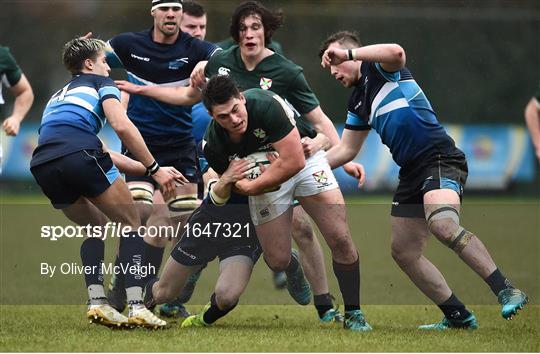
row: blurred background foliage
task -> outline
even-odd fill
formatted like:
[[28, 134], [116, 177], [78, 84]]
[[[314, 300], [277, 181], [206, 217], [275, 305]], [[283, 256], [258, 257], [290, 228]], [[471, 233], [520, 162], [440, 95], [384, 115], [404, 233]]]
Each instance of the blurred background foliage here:
[[[304, 67], [306, 76], [320, 100], [323, 108], [335, 122], [344, 122], [348, 93], [319, 66], [318, 49], [322, 41], [331, 33], [344, 29], [358, 31], [363, 43], [393, 42], [401, 44], [407, 52], [407, 65], [430, 99], [442, 123], [510, 123], [523, 124], [523, 108], [540, 82], [540, 54], [538, 37], [540, 33], [540, 1], [386, 1], [300, 0], [296, 1], [261, 1], [272, 9], [282, 8], [285, 16], [285, 25], [273, 37], [283, 45], [286, 56]], [[63, 44], [75, 36], [91, 31], [98, 37], [105, 40], [121, 32], [142, 30], [151, 26], [150, 0], [1, 0], [0, 5], [0, 43], [10, 48], [34, 87], [36, 99], [28, 120], [39, 121], [44, 106], [50, 96], [70, 78], [61, 63], [60, 52]], [[218, 0], [202, 0], [209, 14], [207, 40], [217, 42], [227, 37], [230, 17], [234, 8], [240, 1]], [[13, 101], [7, 93], [8, 103]]]

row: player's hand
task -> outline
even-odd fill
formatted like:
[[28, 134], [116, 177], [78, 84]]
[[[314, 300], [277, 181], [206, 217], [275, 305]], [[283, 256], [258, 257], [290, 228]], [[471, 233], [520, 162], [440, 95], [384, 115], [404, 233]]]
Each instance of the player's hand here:
[[348, 55], [347, 50], [336, 48], [328, 48], [324, 53], [322, 57], [321, 64], [322, 67], [325, 68], [329, 67], [332, 65], [338, 65], [348, 60]]
[[127, 81], [123, 80], [115, 80], [115, 83], [120, 90], [126, 92], [130, 94], [139, 94], [141, 87], [140, 85], [137, 85]]
[[365, 175], [366, 177], [364, 166], [361, 164], [353, 162], [350, 162], [344, 165], [343, 166], [345, 172], [355, 178], [359, 180], [358, 186], [359, 188], [363, 186], [365, 182]]
[[246, 159], [235, 159], [230, 162], [228, 167], [226, 171], [222, 174], [220, 178], [224, 183], [229, 184], [234, 183], [245, 178], [245, 173], [250, 169], [250, 162]]
[[156, 173], [152, 176], [155, 181], [160, 185], [161, 189], [163, 195], [165, 200], [167, 200], [174, 197], [175, 189], [177, 185], [183, 185], [189, 182], [182, 174], [173, 167], [160, 167]]
[[13, 116], [6, 118], [3, 123], [2, 126], [4, 130], [8, 136], [15, 136], [18, 134], [20, 127], [20, 121], [14, 117]]
[[312, 156], [323, 148], [317, 141], [308, 137], [305, 137], [301, 139], [303, 149], [306, 159]]
[[206, 83], [206, 78], [204, 74], [205, 68], [207, 61], [201, 61], [196, 64], [196, 65], [191, 74], [190, 79], [190, 86], [200, 89], [203, 88]]

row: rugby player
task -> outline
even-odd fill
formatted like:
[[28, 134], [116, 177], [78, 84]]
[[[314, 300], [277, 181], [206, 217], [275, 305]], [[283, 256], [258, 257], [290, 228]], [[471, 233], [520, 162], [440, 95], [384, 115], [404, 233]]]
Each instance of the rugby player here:
[[395, 162], [400, 166], [399, 183], [393, 199], [391, 214], [392, 238], [391, 248], [392, 256], [400, 267], [423, 293], [439, 306], [444, 315], [442, 322], [419, 327], [428, 330], [442, 330], [450, 328], [476, 329], [478, 325], [476, 318], [454, 294], [439, 271], [423, 254], [430, 233], [451, 249], [486, 282], [502, 306], [501, 314], [504, 319], [511, 319], [528, 301], [526, 294], [513, 286], [495, 264], [487, 250], [479, 238], [460, 224], [460, 204], [468, 172], [466, 158], [440, 124], [428, 99], [405, 66], [406, 58], [403, 48], [396, 44], [379, 44], [362, 47], [359, 38], [353, 33], [344, 31], [330, 35], [322, 45], [320, 53], [322, 68], [329, 68], [331, 75], [345, 87], [354, 87], [349, 100], [347, 121], [341, 142], [327, 153], [330, 166], [337, 166], [352, 159], [357, 155], [371, 127], [380, 135], [383, 143], [389, 148]]
[[358, 255], [347, 225], [344, 201], [335, 178], [326, 161], [324, 151], [319, 151], [306, 160], [294, 113], [281, 97], [271, 91], [259, 89], [250, 89], [241, 94], [235, 83], [229, 76], [212, 76], [203, 92], [203, 101], [213, 119], [206, 133], [202, 148], [210, 166], [219, 174], [225, 171], [230, 161], [237, 157], [241, 158], [257, 151], [278, 151], [279, 157], [255, 180], [242, 179], [233, 185], [241, 193], [249, 196], [250, 213], [263, 251], [265, 261], [271, 269], [285, 272], [299, 287], [301, 283], [297, 277], [300, 273], [301, 267], [295, 254], [290, 252], [293, 210], [292, 206], [295, 196], [316, 223], [332, 252], [334, 269], [345, 304], [344, 328], [356, 331], [372, 330], [360, 309], [359, 292], [360, 280]]
[[[169, 226], [173, 217], [174, 222], [183, 222], [199, 204], [197, 200], [197, 182], [201, 179], [196, 156], [196, 147], [192, 132], [191, 107], [169, 105], [144, 96], [132, 96], [129, 101], [127, 111], [128, 115], [140, 132], [158, 163], [174, 166], [191, 182], [177, 187], [173, 196], [165, 201], [156, 189], [153, 180], [146, 177], [126, 175], [126, 180], [141, 215], [141, 222], [148, 225], [159, 226]], [[107, 61], [112, 68], [123, 68], [127, 71], [128, 81], [142, 85], [189, 86], [189, 76], [197, 63], [207, 59], [219, 49], [216, 45], [195, 38], [179, 30], [182, 17], [182, 0], [152, 0], [151, 14], [154, 21], [153, 27], [141, 32], [132, 32], [119, 34], [108, 41], [113, 50], [107, 53]], [[143, 264], [153, 265], [157, 272], [161, 264], [167, 237], [146, 237], [145, 242], [145, 253]], [[125, 305], [125, 295], [122, 277], [114, 277], [111, 282], [108, 295], [112, 305], [121, 311]], [[182, 316], [188, 315], [182, 307], [175, 310]], [[127, 156], [134, 157], [130, 150], [123, 147]], [[163, 208], [167, 204], [170, 215]]]
[[[144, 249], [144, 242], [136, 230], [140, 225], [140, 219], [126, 184], [97, 136], [107, 119], [123, 143], [145, 167], [146, 173], [163, 188], [164, 195], [174, 195], [175, 181], [180, 184], [187, 183], [187, 179], [173, 167], [160, 167], [146, 146], [142, 137], [125, 113], [120, 101], [120, 92], [112, 80], [108, 78], [110, 69], [105, 58], [106, 43], [97, 39], [87, 38], [76, 38], [64, 45], [63, 62], [74, 77], [64, 87], [52, 96], [44, 111], [39, 132], [39, 139], [30, 164], [32, 174], [55, 208], [60, 209], [72, 221], [80, 225], [103, 226], [107, 218], [128, 228], [128, 237], [121, 238], [119, 249], [119, 263], [126, 269], [140, 264]], [[96, 271], [84, 274], [89, 298], [88, 318], [97, 323], [113, 326], [138, 325], [155, 328], [165, 326], [166, 322], [153, 315], [142, 303], [143, 280], [139, 271], [129, 271], [124, 275], [129, 311], [129, 319], [110, 307], [104, 292], [102, 266], [104, 255], [104, 242], [99, 238], [88, 235], [81, 246], [82, 265]]]

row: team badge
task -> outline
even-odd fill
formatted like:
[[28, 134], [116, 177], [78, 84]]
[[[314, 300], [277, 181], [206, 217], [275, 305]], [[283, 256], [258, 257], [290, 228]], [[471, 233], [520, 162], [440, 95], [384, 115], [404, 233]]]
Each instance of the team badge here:
[[317, 182], [321, 184], [325, 184], [327, 182], [328, 178], [324, 170], [322, 170], [312, 174], [312, 175]]
[[225, 67], [220, 67], [218, 70], [218, 75], [224, 76], [228, 76], [230, 72], [230, 69]]
[[259, 128], [258, 128], [253, 131], [253, 132], [256, 137], [262, 139], [266, 137], [266, 132], [263, 130]]
[[261, 89], [265, 90], [269, 90], [272, 86], [272, 79], [262, 77], [260, 80], [260, 85]]
[[170, 62], [169, 63], [169, 69], [172, 70], [177, 70], [184, 66], [184, 65], [188, 63], [188, 57], [186, 57], [182, 58], [176, 59]]

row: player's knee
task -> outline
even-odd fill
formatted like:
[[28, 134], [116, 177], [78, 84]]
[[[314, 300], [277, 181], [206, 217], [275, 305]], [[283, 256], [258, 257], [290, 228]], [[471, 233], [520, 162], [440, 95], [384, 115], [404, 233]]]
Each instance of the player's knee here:
[[444, 243], [448, 245], [456, 231], [459, 227], [459, 212], [453, 207], [449, 205], [443, 205], [426, 216], [429, 231], [439, 239], [439, 240]]
[[192, 214], [193, 212], [200, 204], [199, 200], [197, 198], [197, 194], [180, 194], [182, 195], [177, 195], [169, 200], [167, 202], [171, 218], [175, 218], [186, 217]]
[[270, 256], [266, 254], [263, 255], [264, 259], [270, 269], [275, 272], [280, 272], [285, 271], [285, 270], [288, 266], [290, 261], [290, 257], [287, 256], [289, 255], [282, 255]]
[[173, 286], [164, 282], [161, 280], [154, 284], [152, 292], [153, 297], [155, 303], [160, 304], [168, 302], [173, 300], [177, 295]]
[[232, 289], [224, 287], [215, 289], [215, 299], [218, 306], [221, 310], [227, 310], [235, 307], [238, 302], [239, 298], [239, 294]]
[[421, 255], [421, 252], [415, 252], [404, 248], [399, 245], [393, 243], [391, 246], [391, 255], [395, 262], [400, 266], [405, 266], [409, 264], [413, 263], [419, 259]]
[[331, 250], [333, 259], [341, 259], [343, 263], [347, 264], [355, 261], [357, 256], [356, 247], [352, 241], [351, 237], [348, 233], [346, 234], [336, 235], [335, 237], [327, 238], [327, 243]]

